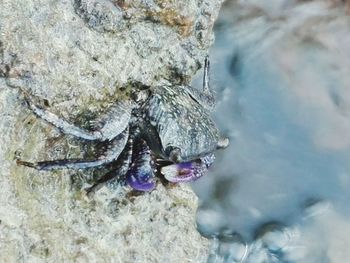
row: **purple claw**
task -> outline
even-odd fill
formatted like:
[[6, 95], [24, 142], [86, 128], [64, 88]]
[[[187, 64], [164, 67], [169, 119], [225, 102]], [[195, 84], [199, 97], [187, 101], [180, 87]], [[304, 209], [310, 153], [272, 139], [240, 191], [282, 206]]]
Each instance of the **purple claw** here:
[[153, 163], [150, 152], [149, 148], [144, 140], [140, 140], [136, 146], [133, 153], [132, 159], [132, 163], [127, 174], [126, 181], [133, 189], [140, 191], [150, 191], [154, 189], [156, 185], [155, 180], [155, 176], [153, 170], [152, 163]]
[[133, 176], [135, 175], [131, 175], [127, 177], [127, 183], [134, 189], [140, 191], [150, 191], [154, 189], [156, 185], [154, 181], [152, 179], [148, 181], [147, 180], [143, 181], [138, 177]]
[[194, 181], [203, 176], [208, 169], [214, 161], [215, 157], [213, 154], [211, 154], [196, 160], [192, 161], [168, 165], [161, 168], [161, 172], [168, 181], [176, 183], [183, 182], [187, 182]]

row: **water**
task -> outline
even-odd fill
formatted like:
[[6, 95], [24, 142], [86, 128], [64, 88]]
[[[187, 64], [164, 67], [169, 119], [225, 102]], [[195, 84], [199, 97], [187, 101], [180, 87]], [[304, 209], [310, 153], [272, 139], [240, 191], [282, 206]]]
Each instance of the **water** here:
[[[341, 7], [330, 7], [328, 3], [319, 1], [297, 4], [292, 1], [275, 1], [261, 6], [259, 10], [231, 1], [225, 5], [216, 27], [216, 42], [211, 52], [212, 64], [211, 74], [219, 102], [214, 117], [223, 133], [230, 137], [231, 143], [229, 148], [219, 153], [217, 160], [210, 174], [193, 186], [203, 201], [197, 217], [199, 231], [204, 235], [217, 238], [215, 252], [208, 262], [350, 262], [350, 253], [346, 251], [350, 243], [350, 210], [348, 204], [350, 197], [350, 90], [350, 65], [346, 58], [350, 56], [349, 18]], [[200, 75], [195, 85], [200, 85]]]

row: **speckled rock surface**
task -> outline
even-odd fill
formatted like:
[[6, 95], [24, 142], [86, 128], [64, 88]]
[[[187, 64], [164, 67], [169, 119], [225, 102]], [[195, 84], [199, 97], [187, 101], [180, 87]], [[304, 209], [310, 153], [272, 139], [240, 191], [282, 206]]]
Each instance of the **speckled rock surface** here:
[[0, 2], [0, 219], [0, 262], [204, 262], [208, 251], [208, 242], [197, 233], [194, 220], [198, 200], [187, 186], [168, 188], [160, 185], [152, 193], [136, 196], [129, 194], [129, 189], [120, 188], [113, 189], [103, 187], [91, 200], [84, 195], [84, 189], [100, 174], [101, 170], [87, 171], [72, 171], [40, 172], [16, 165], [15, 157], [19, 155], [26, 160], [38, 160], [60, 158], [79, 158], [92, 151], [93, 146], [85, 145], [76, 139], [62, 136], [56, 129], [36, 117], [25, 106], [19, 92], [15, 87], [20, 87], [41, 99], [50, 106], [50, 110], [73, 122], [83, 115], [85, 120], [103, 111], [118, 95], [118, 88], [130, 83], [137, 82], [147, 85], [188, 82], [201, 65], [213, 40], [212, 28], [222, 1], [203, 0], [175, 1], [158, 0], [118, 1], [78, 1], [5, 1]]
[[0, 257], [0, 262], [180, 262], [205, 262], [208, 248], [208, 242], [196, 232], [194, 221], [197, 200], [191, 189], [186, 186], [167, 189], [160, 185], [157, 190], [149, 194], [134, 196], [128, 195], [126, 190], [120, 189], [116, 192], [112, 192], [106, 188], [101, 189], [92, 200], [70, 190], [68, 176], [63, 180], [44, 174], [38, 176], [36, 187], [32, 177], [24, 177], [19, 171], [15, 176], [20, 177], [11, 185], [6, 185], [3, 179], [1, 196]]

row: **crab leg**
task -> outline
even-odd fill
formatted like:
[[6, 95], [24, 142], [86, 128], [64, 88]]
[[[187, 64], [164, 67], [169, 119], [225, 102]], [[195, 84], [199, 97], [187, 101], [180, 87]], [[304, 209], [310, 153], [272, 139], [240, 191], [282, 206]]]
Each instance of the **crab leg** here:
[[33, 163], [20, 160], [17, 160], [17, 164], [28, 166], [34, 168], [38, 170], [49, 170], [69, 168], [72, 169], [82, 169], [100, 166], [105, 164], [110, 163], [118, 158], [121, 153], [126, 145], [129, 132], [127, 127], [127, 129], [110, 142], [108, 148], [104, 154], [95, 160], [71, 159], [66, 159], [46, 161], [42, 161]]
[[117, 161], [114, 162], [112, 166], [113, 166], [112, 170], [110, 171], [95, 182], [95, 184], [90, 187], [86, 189], [87, 195], [90, 195], [94, 193], [98, 190], [104, 185], [110, 181], [115, 178], [118, 178], [125, 179], [125, 175], [127, 174], [132, 158], [132, 151], [133, 143], [132, 139], [130, 139], [126, 147], [118, 158]]
[[124, 130], [128, 126], [131, 112], [134, 107], [133, 102], [124, 100], [118, 102], [110, 108], [108, 112], [98, 118], [95, 122], [101, 127], [96, 129], [92, 131], [85, 130], [70, 123], [44, 108], [35, 104], [28, 94], [24, 92], [25, 96], [25, 100], [29, 108], [39, 117], [45, 120], [61, 130], [63, 133], [73, 135], [73, 136], [88, 140], [98, 140], [102, 141], [106, 140], [110, 140], [114, 138]]

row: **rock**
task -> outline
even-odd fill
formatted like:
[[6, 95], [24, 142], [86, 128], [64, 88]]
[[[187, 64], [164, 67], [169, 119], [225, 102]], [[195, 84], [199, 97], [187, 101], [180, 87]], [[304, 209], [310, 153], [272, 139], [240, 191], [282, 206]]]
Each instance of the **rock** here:
[[[2, 193], [0, 236], [0, 250], [1, 260], [8, 262], [16, 262], [20, 261], [31, 262], [166, 262], [203, 262], [208, 252], [208, 241], [196, 232], [194, 221], [197, 200], [190, 188], [183, 185], [168, 190], [159, 184], [157, 191], [137, 196], [127, 194], [129, 190], [120, 188], [113, 192], [108, 189], [104, 188], [97, 192], [93, 199], [89, 199], [70, 189], [68, 176], [64, 181], [55, 180], [54, 175], [45, 175], [39, 176], [49, 178], [41, 188], [33, 188], [29, 182], [34, 180], [19, 173], [15, 176], [22, 178], [19, 182], [13, 182], [12, 188], [13, 192], [6, 196]], [[9, 197], [17, 202], [15, 204], [8, 202]]]
[[73, 138], [63, 136], [54, 128], [36, 117], [27, 109], [17, 87], [21, 88], [43, 100], [52, 111], [73, 122], [77, 121], [84, 124], [98, 114], [116, 98], [120, 87], [134, 83], [152, 86], [164, 83], [188, 83], [194, 74], [201, 66], [213, 40], [212, 28], [222, 1], [203, 0], [175, 1], [160, 0], [116, 1], [101, 0], [95, 1], [78, 0], [72, 1], [4, 1], [0, 3], [0, 184], [0, 261], [13, 262], [58, 262], [203, 262], [209, 253], [209, 244], [196, 230], [194, 217], [197, 204], [196, 195], [185, 185], [167, 188], [159, 184], [155, 191], [137, 196], [131, 194], [124, 187], [102, 188], [90, 199], [84, 195], [84, 189], [100, 175], [103, 171], [72, 171], [40, 172], [16, 165], [16, 155], [28, 161], [61, 158], [77, 158], [91, 155], [95, 145], [85, 145]]

